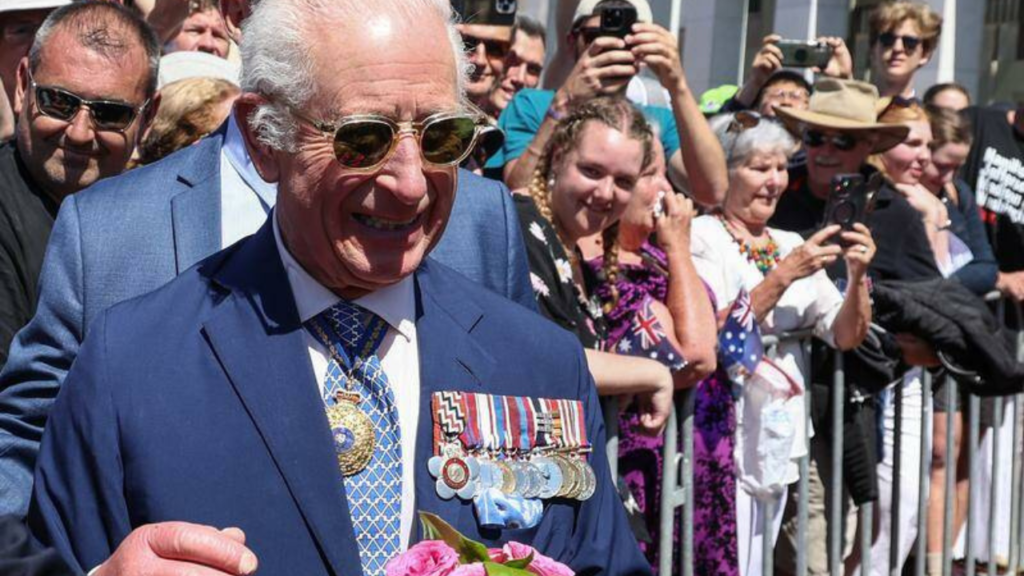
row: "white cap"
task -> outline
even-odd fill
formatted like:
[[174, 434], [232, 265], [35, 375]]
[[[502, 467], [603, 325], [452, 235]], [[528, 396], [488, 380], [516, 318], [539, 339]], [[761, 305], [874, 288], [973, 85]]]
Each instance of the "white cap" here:
[[48, 9], [52, 9], [71, 4], [73, 0], [0, 0], [0, 13], [22, 11]]
[[[593, 16], [595, 8], [602, 0], [580, 0], [578, 4], [572, 21], [575, 27], [581, 19]], [[637, 21], [643, 23], [653, 23], [653, 18], [652, 11], [647, 0], [624, 0], [635, 7], [637, 12]]]
[[207, 77], [223, 79], [236, 85], [240, 83], [240, 65], [209, 53], [196, 51], [179, 51], [164, 56], [160, 59], [158, 81], [159, 88], [176, 81], [196, 77]]

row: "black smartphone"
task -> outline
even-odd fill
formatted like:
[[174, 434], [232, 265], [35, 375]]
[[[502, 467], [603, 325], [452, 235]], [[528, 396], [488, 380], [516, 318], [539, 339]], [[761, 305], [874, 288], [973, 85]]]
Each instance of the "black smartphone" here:
[[623, 38], [631, 33], [633, 24], [637, 23], [637, 11], [635, 7], [626, 2], [616, 2], [611, 5], [607, 5], [602, 8], [600, 13], [599, 36], [611, 36]]
[[782, 66], [792, 68], [802, 68], [817, 67], [824, 70], [832, 56], [833, 50], [828, 44], [816, 42], [782, 39], [776, 45], [782, 52]]
[[[841, 174], [833, 177], [830, 193], [825, 209], [822, 228], [838, 223], [841, 227], [841, 231], [852, 231], [854, 223], [863, 223], [866, 214], [869, 197], [864, 177], [860, 174]], [[844, 245], [838, 233], [830, 238], [830, 242]]]

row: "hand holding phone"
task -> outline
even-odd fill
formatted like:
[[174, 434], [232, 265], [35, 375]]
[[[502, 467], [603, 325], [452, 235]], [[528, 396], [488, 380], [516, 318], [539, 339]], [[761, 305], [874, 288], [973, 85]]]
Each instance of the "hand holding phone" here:
[[[869, 186], [861, 174], [840, 174], [833, 178], [830, 194], [825, 209], [824, 215], [823, 228], [835, 224], [839, 225], [842, 232], [849, 232], [854, 230], [854, 224], [863, 223], [866, 215], [869, 198]], [[831, 237], [830, 242], [838, 242], [845, 247], [845, 243], [838, 235]], [[872, 178], [872, 184], [877, 179]]]
[[611, 36], [620, 38], [624, 38], [631, 33], [633, 25], [637, 22], [638, 16], [637, 9], [626, 1], [612, 3], [604, 6], [600, 13], [599, 36]]
[[833, 48], [829, 44], [822, 42], [781, 39], [775, 44], [782, 53], [781, 63], [783, 67], [796, 68], [814, 68], [825, 69], [832, 57]]

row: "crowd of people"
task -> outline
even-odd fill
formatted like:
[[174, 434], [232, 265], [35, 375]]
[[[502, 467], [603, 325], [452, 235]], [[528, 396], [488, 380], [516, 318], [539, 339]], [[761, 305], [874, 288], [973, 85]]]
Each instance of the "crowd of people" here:
[[[967, 475], [967, 394], [1007, 398], [1024, 390], [1024, 372], [1011, 339], [1022, 319], [996, 316], [984, 297], [997, 291], [1012, 311], [1024, 300], [1024, 109], [1021, 104], [974, 105], [969, 90], [953, 82], [923, 87], [915, 78], [939, 45], [943, 19], [918, 0], [888, 0], [870, 14], [870, 70], [856, 70], [844, 38], [816, 38], [820, 61], [793, 63], [787, 38], [766, 35], [743, 85], [692, 92], [675, 34], [654, 22], [649, 0], [582, 0], [558, 4], [553, 34], [505, 0], [4, 0], [0, 5], [0, 485], [0, 574], [339, 574], [383, 575], [387, 561], [423, 536], [415, 512], [432, 512], [490, 547], [518, 540], [586, 575], [658, 572], [664, 429], [680, 390], [694, 390], [694, 573], [755, 576], [772, 555], [776, 573], [794, 574], [801, 552], [811, 574], [828, 574], [836, 560], [853, 576], [868, 556], [875, 575], [901, 569], [923, 537], [928, 575], [942, 574], [944, 515], [959, 536], [968, 517], [985, 519]], [[601, 405], [618, 400], [619, 479], [609, 474]], [[798, 536], [799, 460], [810, 461], [807, 537]], [[842, 453], [833, 453], [831, 411], [843, 405]], [[1005, 413], [982, 412], [987, 436], [1013, 423]], [[808, 333], [813, 342], [785, 338], [767, 354], [760, 338]], [[858, 525], [858, 507], [874, 502], [874, 526]], [[832, 498], [834, 461], [842, 460], [842, 496]], [[832, 382], [838, 359], [846, 376], [841, 399]], [[955, 475], [954, 510], [945, 510], [948, 475]], [[829, 558], [827, 541], [838, 533], [842, 558]], [[1006, 441], [991, 462], [1018, 457]], [[921, 466], [929, 467], [929, 490], [919, 491]], [[923, 500], [928, 533], [916, 533]], [[986, 560], [1001, 561], [990, 534]]]

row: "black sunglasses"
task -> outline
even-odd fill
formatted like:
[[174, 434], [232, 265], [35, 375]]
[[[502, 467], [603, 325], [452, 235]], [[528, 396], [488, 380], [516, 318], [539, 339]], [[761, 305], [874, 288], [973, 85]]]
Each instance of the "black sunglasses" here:
[[479, 45], [483, 44], [487, 57], [494, 59], [504, 59], [507, 55], [510, 49], [510, 43], [498, 40], [477, 38], [463, 33], [462, 37], [464, 48], [467, 53], [471, 53], [476, 51]]
[[38, 85], [30, 75], [30, 84], [35, 96], [36, 107], [42, 115], [65, 122], [71, 122], [82, 107], [86, 107], [95, 126], [98, 130], [124, 132], [148, 104], [149, 100], [137, 107], [124, 102], [100, 100], [89, 100], [64, 89], [51, 86]]
[[472, 152], [483, 120], [477, 115], [461, 113], [441, 113], [433, 115], [420, 122], [396, 122], [388, 117], [373, 115], [355, 115], [344, 118], [334, 125], [316, 122], [293, 110], [296, 116], [308, 122], [332, 139], [336, 159], [343, 167], [364, 172], [372, 172], [385, 163], [397, 147], [402, 134], [411, 133], [416, 134], [423, 161], [438, 168], [457, 165]]
[[819, 131], [810, 129], [804, 131], [802, 139], [804, 145], [810, 148], [818, 148], [830, 141], [837, 150], [844, 151], [849, 151], [854, 149], [857, 145], [858, 139], [850, 134], [842, 133], [836, 134], [830, 137]]
[[909, 35], [897, 35], [890, 32], [886, 32], [879, 35], [878, 38], [879, 42], [886, 48], [890, 48], [894, 46], [897, 40], [901, 40], [904, 48], [908, 52], [914, 52], [921, 43], [922, 41], [920, 37]]

